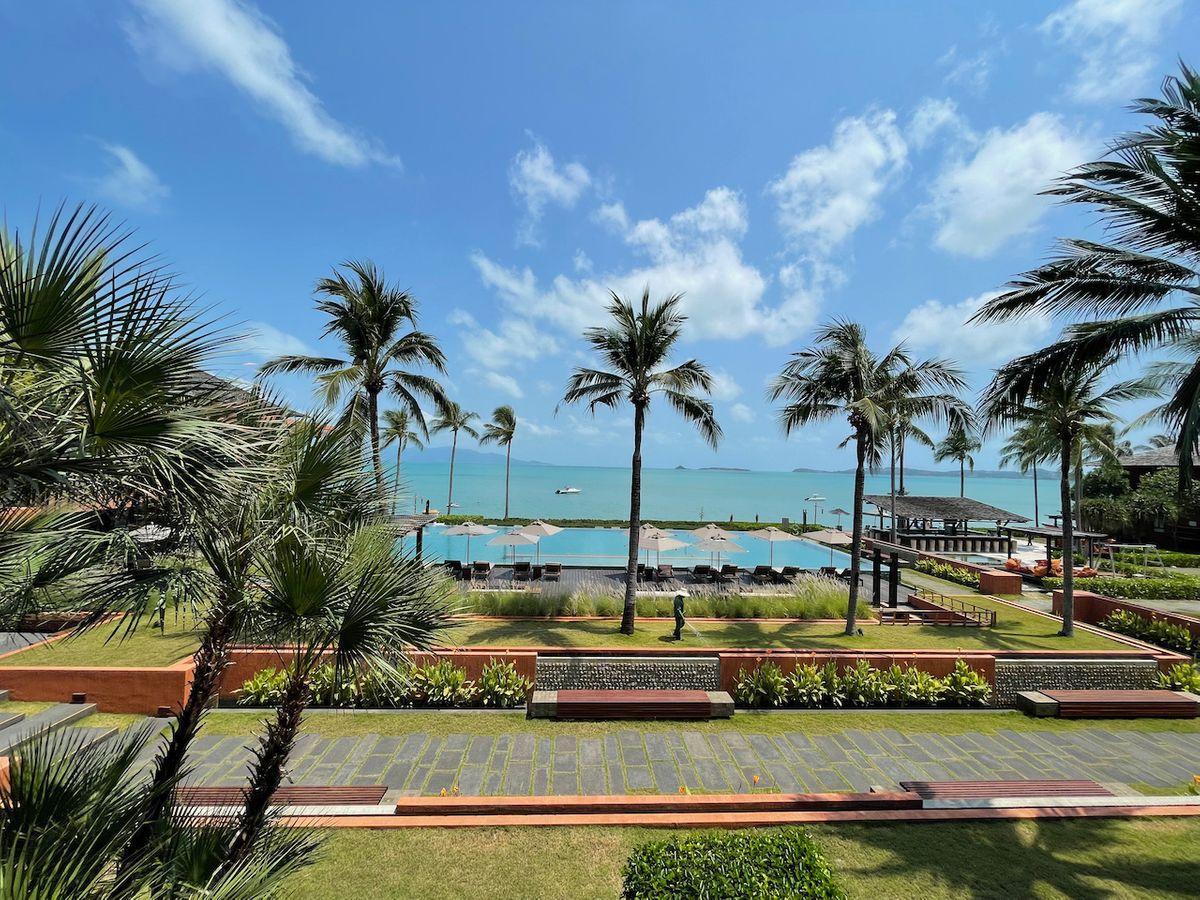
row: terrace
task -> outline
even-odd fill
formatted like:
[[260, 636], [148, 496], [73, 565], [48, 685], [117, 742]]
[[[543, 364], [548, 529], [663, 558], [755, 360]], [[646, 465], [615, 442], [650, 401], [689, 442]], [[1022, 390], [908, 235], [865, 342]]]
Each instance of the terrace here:
[[[1027, 517], [965, 497], [864, 495], [864, 503], [875, 507], [879, 526], [868, 528], [868, 538], [891, 541], [891, 524], [885, 525], [885, 516], [896, 521], [895, 543], [914, 550], [938, 553], [1012, 554], [1012, 535], [1004, 533], [1002, 526], [1008, 523], [1023, 523], [1029, 521]], [[995, 531], [972, 529], [972, 523], [994, 523]]]

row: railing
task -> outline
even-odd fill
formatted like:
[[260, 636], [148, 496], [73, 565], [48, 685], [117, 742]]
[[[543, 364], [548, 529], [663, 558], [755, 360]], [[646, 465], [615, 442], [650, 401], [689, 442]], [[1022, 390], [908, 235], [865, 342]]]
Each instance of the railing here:
[[912, 596], [931, 604], [952, 615], [938, 618], [938, 624], [960, 624], [965, 626], [994, 627], [997, 620], [997, 611], [984, 608], [955, 597], [951, 597], [928, 589], [922, 589]]

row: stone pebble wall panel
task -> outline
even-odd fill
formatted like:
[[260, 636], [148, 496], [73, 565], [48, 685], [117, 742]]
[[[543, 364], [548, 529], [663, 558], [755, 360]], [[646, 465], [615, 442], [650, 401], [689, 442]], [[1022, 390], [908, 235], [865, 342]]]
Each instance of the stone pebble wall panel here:
[[632, 658], [609, 657], [594, 658], [539, 656], [537, 660], [536, 689], [541, 690], [697, 690], [713, 691], [720, 690], [720, 664], [717, 658]]
[[1153, 687], [1158, 666], [1153, 660], [1106, 661], [1101, 663], [1080, 662], [1068, 660], [1049, 662], [1023, 661], [1019, 662], [998, 660], [996, 664], [993, 703], [998, 706], [1011, 707], [1015, 705], [1015, 695], [1022, 691], [1063, 690], [1113, 690], [1144, 689]]

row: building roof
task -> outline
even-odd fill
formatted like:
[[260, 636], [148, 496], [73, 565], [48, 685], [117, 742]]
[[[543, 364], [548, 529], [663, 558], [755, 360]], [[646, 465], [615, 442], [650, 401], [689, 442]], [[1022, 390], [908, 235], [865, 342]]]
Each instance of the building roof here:
[[[945, 521], [1016, 522], [1029, 522], [1027, 517], [968, 498], [958, 497], [902, 495], [895, 498], [895, 516], [911, 519], [928, 519]], [[892, 514], [892, 499], [890, 495], [865, 495], [864, 501]]]
[[1123, 468], [1166, 468], [1178, 466], [1178, 458], [1174, 447], [1166, 447], [1140, 451], [1119, 457], [1118, 462]]
[[391, 517], [392, 524], [398, 526], [401, 530], [401, 535], [407, 535], [412, 534], [430, 524], [438, 518], [438, 513], [426, 514], [400, 515]]

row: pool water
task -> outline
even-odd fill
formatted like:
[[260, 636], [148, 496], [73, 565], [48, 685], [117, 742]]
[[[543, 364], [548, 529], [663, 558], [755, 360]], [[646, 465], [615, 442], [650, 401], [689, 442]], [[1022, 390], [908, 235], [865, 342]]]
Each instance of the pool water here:
[[939, 553], [938, 556], [959, 560], [963, 562], [981, 564], [1002, 564], [1005, 558], [1001, 556], [991, 556], [973, 553]]
[[[624, 530], [616, 528], [566, 528], [557, 534], [542, 538], [540, 544], [540, 559], [571, 565], [624, 566], [627, 557], [628, 535]], [[754, 532], [731, 532], [733, 544], [743, 548], [743, 552], [722, 554], [720, 562], [751, 568], [761, 564], [788, 565], [809, 568], [824, 566], [848, 567], [851, 558], [843, 552], [829, 549], [806, 539], [773, 543], [753, 537]], [[425, 528], [424, 555], [432, 558], [502, 562], [536, 559], [539, 548], [532, 545], [513, 547], [490, 545], [490, 541], [511, 530], [499, 527], [494, 534], [471, 537], [469, 553], [467, 537], [446, 535], [446, 527], [435, 525]], [[685, 566], [716, 563], [716, 555], [686, 547], [671, 551], [641, 551], [640, 561]], [[700, 539], [689, 531], [671, 531], [673, 537], [692, 545]], [[414, 538], [405, 538], [405, 547], [413, 548]]]

